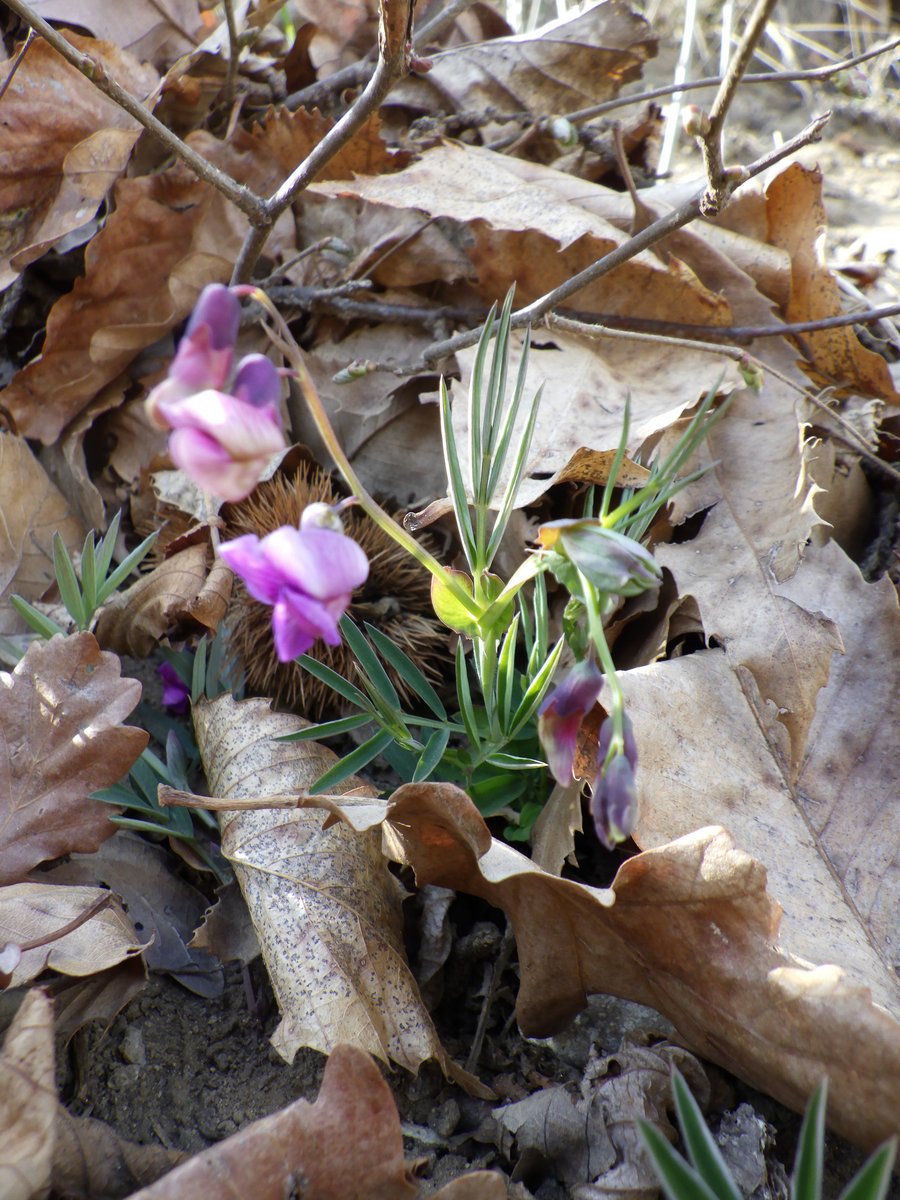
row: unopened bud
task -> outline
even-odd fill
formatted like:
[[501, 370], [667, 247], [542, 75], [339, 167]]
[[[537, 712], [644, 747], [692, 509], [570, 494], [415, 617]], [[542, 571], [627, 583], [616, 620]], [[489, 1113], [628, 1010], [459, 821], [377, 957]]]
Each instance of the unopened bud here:
[[336, 508], [323, 502], [314, 502], [305, 507], [300, 518], [300, 529], [318, 528], [329, 529], [339, 533], [343, 533], [343, 525]]
[[557, 116], [550, 119], [548, 127], [550, 134], [559, 145], [567, 150], [578, 144], [578, 133], [571, 121], [564, 117]]
[[371, 361], [355, 360], [332, 376], [332, 381], [337, 384], [345, 384], [364, 377], [378, 368]]
[[684, 108], [681, 115], [683, 131], [689, 136], [697, 138], [705, 137], [709, 134], [711, 126], [709, 116], [703, 109], [696, 105], [689, 105]]
[[747, 356], [743, 356], [738, 362], [738, 368], [744, 383], [756, 393], [761, 392], [764, 381], [764, 373], [759, 364], [752, 360]]

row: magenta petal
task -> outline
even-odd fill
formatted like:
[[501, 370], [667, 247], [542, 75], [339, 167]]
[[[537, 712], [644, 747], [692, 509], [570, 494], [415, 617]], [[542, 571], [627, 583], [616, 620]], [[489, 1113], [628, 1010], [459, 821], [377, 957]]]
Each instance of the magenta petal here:
[[367, 580], [369, 569], [368, 559], [359, 545], [346, 535], [327, 529], [313, 528], [301, 530], [284, 526], [265, 538], [265, 552], [292, 588], [320, 600], [325, 600], [351, 592]]
[[546, 697], [539, 709], [538, 732], [552, 774], [559, 784], [566, 785], [572, 781], [578, 731], [583, 720], [595, 703], [602, 688], [603, 676], [593, 660], [589, 659], [575, 665], [560, 684]]
[[169, 452], [175, 464], [183, 470], [198, 487], [226, 501], [236, 502], [246, 498], [256, 486], [269, 459], [238, 461], [233, 460], [225, 449], [211, 437], [199, 430], [185, 428], [177, 429], [169, 436]]
[[224, 284], [210, 284], [203, 289], [196, 303], [185, 332], [185, 336], [189, 337], [203, 325], [209, 329], [209, 344], [213, 349], [232, 348], [236, 340], [241, 321], [241, 309], [240, 302]]
[[242, 579], [250, 595], [255, 599], [266, 604], [276, 604], [283, 587], [283, 579], [276, 569], [272, 567], [261, 549], [261, 544], [256, 535], [248, 534], [220, 545], [218, 552], [223, 561]]
[[262, 354], [252, 354], [243, 358], [239, 364], [232, 391], [238, 399], [257, 408], [270, 407], [278, 414], [281, 392], [281, 380], [273, 363]]
[[332, 616], [320, 602], [286, 588], [275, 605], [273, 615], [273, 631], [277, 656], [281, 662], [290, 661], [310, 648], [318, 637], [333, 645], [340, 644], [340, 633]]
[[259, 409], [228, 394], [208, 388], [174, 404], [162, 402], [157, 407], [160, 415], [173, 429], [190, 428], [201, 430], [217, 441], [234, 461], [257, 459], [265, 460], [284, 448], [284, 439], [278, 416], [268, 409]]

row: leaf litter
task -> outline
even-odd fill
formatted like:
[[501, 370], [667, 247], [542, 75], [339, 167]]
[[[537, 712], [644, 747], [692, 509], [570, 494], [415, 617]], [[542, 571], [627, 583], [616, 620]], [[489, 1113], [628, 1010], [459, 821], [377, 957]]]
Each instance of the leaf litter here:
[[[842, 463], [811, 436], [833, 428], [796, 391], [810, 379], [839, 397], [873, 397], [863, 436], [876, 449], [878, 422], [898, 398], [886, 363], [846, 327], [753, 344], [769, 373], [759, 394], [741, 390], [735, 363], [692, 348], [603, 340], [550, 328], [532, 331], [530, 388], [547, 384], [528, 473], [517, 498], [522, 507], [558, 502], [560, 485], [596, 480], [617, 445], [623, 397], [632, 398], [631, 467], [667, 441], [712, 383], [735, 399], [703, 452], [714, 468], [673, 503], [669, 523], [691, 531], [657, 547], [670, 593], [664, 613], [633, 604], [616, 617], [617, 649], [641, 628], [643, 650], [621, 675], [640, 750], [638, 845], [607, 888], [544, 871], [490, 831], [465, 794], [450, 785], [408, 784], [387, 801], [356, 779], [316, 810], [221, 811], [222, 844], [243, 889], [282, 1015], [273, 1044], [288, 1061], [304, 1046], [330, 1055], [319, 1100], [266, 1118], [139, 1195], [183, 1197], [244, 1169], [253, 1188], [323, 1174], [310, 1195], [416, 1195], [391, 1097], [366, 1052], [415, 1072], [430, 1058], [475, 1094], [486, 1088], [451, 1060], [405, 959], [401, 885], [382, 852], [405, 868], [404, 883], [457, 889], [506, 913], [517, 936], [520, 1029], [539, 1038], [562, 1028], [596, 991], [622, 995], [667, 1015], [685, 1046], [799, 1110], [823, 1072], [831, 1077], [833, 1127], [865, 1146], [890, 1133], [900, 1108], [896, 976], [896, 733], [890, 648], [897, 636], [896, 594], [887, 579], [867, 584], [845, 553]], [[365, 483], [415, 507], [443, 501], [435, 374], [450, 371], [457, 415], [474, 355], [465, 348], [437, 363], [422, 361], [446, 317], [411, 332], [364, 305], [372, 298], [397, 309], [457, 305], [469, 325], [515, 279], [526, 304], [616, 247], [679, 200], [668, 183], [640, 192], [640, 206], [595, 182], [597, 171], [538, 129], [497, 151], [509, 115], [541, 117], [609, 99], [656, 51], [651, 29], [619, 1], [515, 38], [487, 11], [459, 16], [431, 72], [408, 77], [273, 230], [266, 252], [300, 291], [363, 281], [357, 311], [329, 301], [309, 319], [308, 357]], [[77, 555], [85, 527], [112, 502], [157, 513], [158, 446], [127, 418], [127, 402], [159, 377], [154, 345], [177, 329], [204, 284], [229, 278], [248, 220], [180, 165], [152, 171], [133, 122], [37, 40], [2, 103], [43, 140], [42, 160], [21, 152], [16, 206], [28, 214], [4, 257], [10, 281], [73, 233], [86, 243], [84, 273], [49, 302], [43, 346], [3, 390], [2, 569], [4, 633], [22, 636], [10, 592], [55, 613], [52, 532]], [[122, 778], [147, 742], [144, 731], [123, 724], [138, 700], [138, 684], [121, 677], [117, 654], [146, 658], [162, 641], [215, 631], [227, 617], [231, 579], [210, 554], [208, 509], [200, 525], [104, 610], [95, 631], [33, 644], [4, 682], [6, 837], [0, 844], [0, 910], [8, 946], [57, 929], [98, 894], [31, 868], [79, 850], [78, 871], [125, 841], [91, 793]], [[578, 294], [579, 316], [726, 327], [813, 319], [839, 313], [842, 299], [816, 248], [824, 223], [822, 173], [796, 164], [745, 190], [719, 219], [685, 227]], [[624, 1115], [608, 1099], [618, 1083], [594, 1063], [577, 1098], [550, 1085], [497, 1111], [529, 1155], [585, 1198], [653, 1188]], [[195, 731], [209, 790], [227, 802], [301, 797], [332, 757], [314, 743], [286, 746], [271, 739], [298, 726], [295, 717], [227, 697], [194, 705]], [[254, 117], [190, 133], [190, 144], [245, 185], [267, 195], [334, 125], [328, 114], [274, 106]], [[77, 1010], [110, 1017], [135, 984], [124, 980], [142, 943], [115, 902], [58, 942], [25, 952], [16, 982], [44, 968], [96, 973], [97, 993], [58, 1001], [61, 1027], [75, 1028]], [[155, 69], [123, 59], [137, 47], [163, 72], [201, 21], [190, 3], [164, 18], [137, 5], [124, 26], [84, 3], [80, 25], [121, 45], [76, 41], [142, 98], [157, 84]], [[198, 95], [220, 69], [221, 30], [165, 78], [188, 126], [210, 112]], [[372, 14], [361, 4], [336, 17], [309, 4], [315, 61], [367, 47]], [[632, 1100], [665, 1123], [665, 1055], [660, 1047], [620, 1051], [620, 1064], [639, 1081]], [[585, 857], [578, 813], [565, 795], [539, 855], [554, 871]], [[34, 1168], [23, 1197], [46, 1187], [52, 1119], [42, 1094]], [[500, 1175], [475, 1172], [437, 1194], [478, 1198], [507, 1194]], [[283, 56], [262, 40], [244, 57], [242, 79], [254, 88]], [[30, 991], [19, 1015], [40, 1025], [45, 1092], [50, 1017], [40, 992]], [[71, 98], [69, 125], [39, 120], [50, 77]], [[474, 144], [435, 137], [476, 110], [491, 111]], [[177, 971], [190, 929], [182, 919], [165, 968]], [[330, 383], [350, 359], [367, 364], [354, 384]], [[872, 497], [865, 483], [853, 495], [861, 529]], [[681, 657], [664, 649], [693, 636], [706, 647]], [[22, 1131], [7, 1112], [0, 1136], [15, 1147]], [[410, 117], [427, 113], [438, 125], [410, 130]], [[308, 1156], [324, 1137], [340, 1154]], [[161, 905], [179, 894], [158, 878]], [[526, 1108], [544, 1132], [526, 1135]], [[117, 1195], [147, 1182], [132, 1173]]]

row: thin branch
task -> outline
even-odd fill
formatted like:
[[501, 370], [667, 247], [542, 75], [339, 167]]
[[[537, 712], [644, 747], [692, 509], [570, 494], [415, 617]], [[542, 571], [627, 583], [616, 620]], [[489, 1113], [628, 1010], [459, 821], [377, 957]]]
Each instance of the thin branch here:
[[701, 211], [706, 215], [716, 215], [730, 194], [729, 179], [723, 160], [723, 135], [724, 123], [738, 86], [751, 60], [757, 44], [775, 7], [777, 0], [757, 0], [756, 6], [749, 19], [739, 44], [732, 57], [725, 75], [708, 114], [708, 127], [698, 139], [703, 156], [709, 187], [708, 193], [704, 198]]
[[228, 61], [225, 85], [225, 100], [226, 106], [229, 110], [233, 103], [239, 62], [240, 48], [238, 41], [238, 33], [235, 18], [233, 0], [223, 0], [223, 4], [228, 36]]
[[389, 58], [380, 54], [376, 69], [365, 89], [345, 114], [328, 132], [304, 160], [265, 203], [265, 220], [249, 230], [240, 251], [232, 276], [232, 284], [247, 282], [278, 217], [313, 180], [324, 167], [356, 134], [372, 113], [376, 112], [396, 81], [405, 71], [404, 52]]
[[[622, 107], [663, 98], [679, 92], [719, 87], [723, 81], [723, 76], [712, 76], [693, 81], [665, 85], [648, 91], [617, 97], [611, 100], [566, 114], [568, 120], [574, 123], [591, 119]], [[827, 78], [861, 63], [894, 50], [900, 45], [900, 36], [882, 46], [826, 66], [804, 70], [755, 73], [743, 76], [742, 85], [802, 81]]]
[[[707, 191], [704, 187], [692, 197], [624, 243], [550, 292], [512, 314], [510, 327], [519, 328], [539, 322], [544, 315], [581, 290], [692, 221], [701, 214], [701, 206]], [[804, 146], [820, 139], [830, 114], [824, 113], [816, 118], [802, 131], [781, 146], [758, 159], [743, 169], [745, 180], [754, 177]], [[413, 371], [429, 367], [444, 357], [475, 344], [481, 333], [480, 325], [434, 345], [427, 349]]]
[[847, 420], [809, 389], [800, 385], [775, 367], [738, 347], [699, 341], [687, 342], [683, 339], [630, 331], [608, 329], [548, 313], [544, 319], [549, 328], [555, 328], [594, 340], [602, 338], [625, 340], [683, 348], [687, 345], [692, 349], [728, 358], [742, 364], [751, 363], [762, 372], [773, 375], [835, 421], [848, 436], [832, 435], [896, 483], [900, 484], [900, 470], [887, 463], [872, 452], [862, 436]]
[[210, 163], [174, 134], [116, 81], [110, 77], [103, 66], [78, 50], [58, 32], [21, 0], [7, 0], [7, 7], [12, 10], [99, 90], [130, 115], [171, 153], [185, 162], [196, 175], [216, 188], [254, 223], [267, 219], [264, 201], [249, 189]]

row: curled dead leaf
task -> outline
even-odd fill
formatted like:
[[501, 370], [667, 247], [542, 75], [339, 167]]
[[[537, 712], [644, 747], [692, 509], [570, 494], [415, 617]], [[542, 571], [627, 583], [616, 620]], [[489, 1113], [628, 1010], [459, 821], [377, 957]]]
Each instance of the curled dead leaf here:
[[27, 992], [7, 1032], [0, 1058], [0, 1194], [7, 1200], [38, 1200], [49, 1191], [55, 1139], [56, 1100], [52, 1005], [45, 993], [36, 989]]

